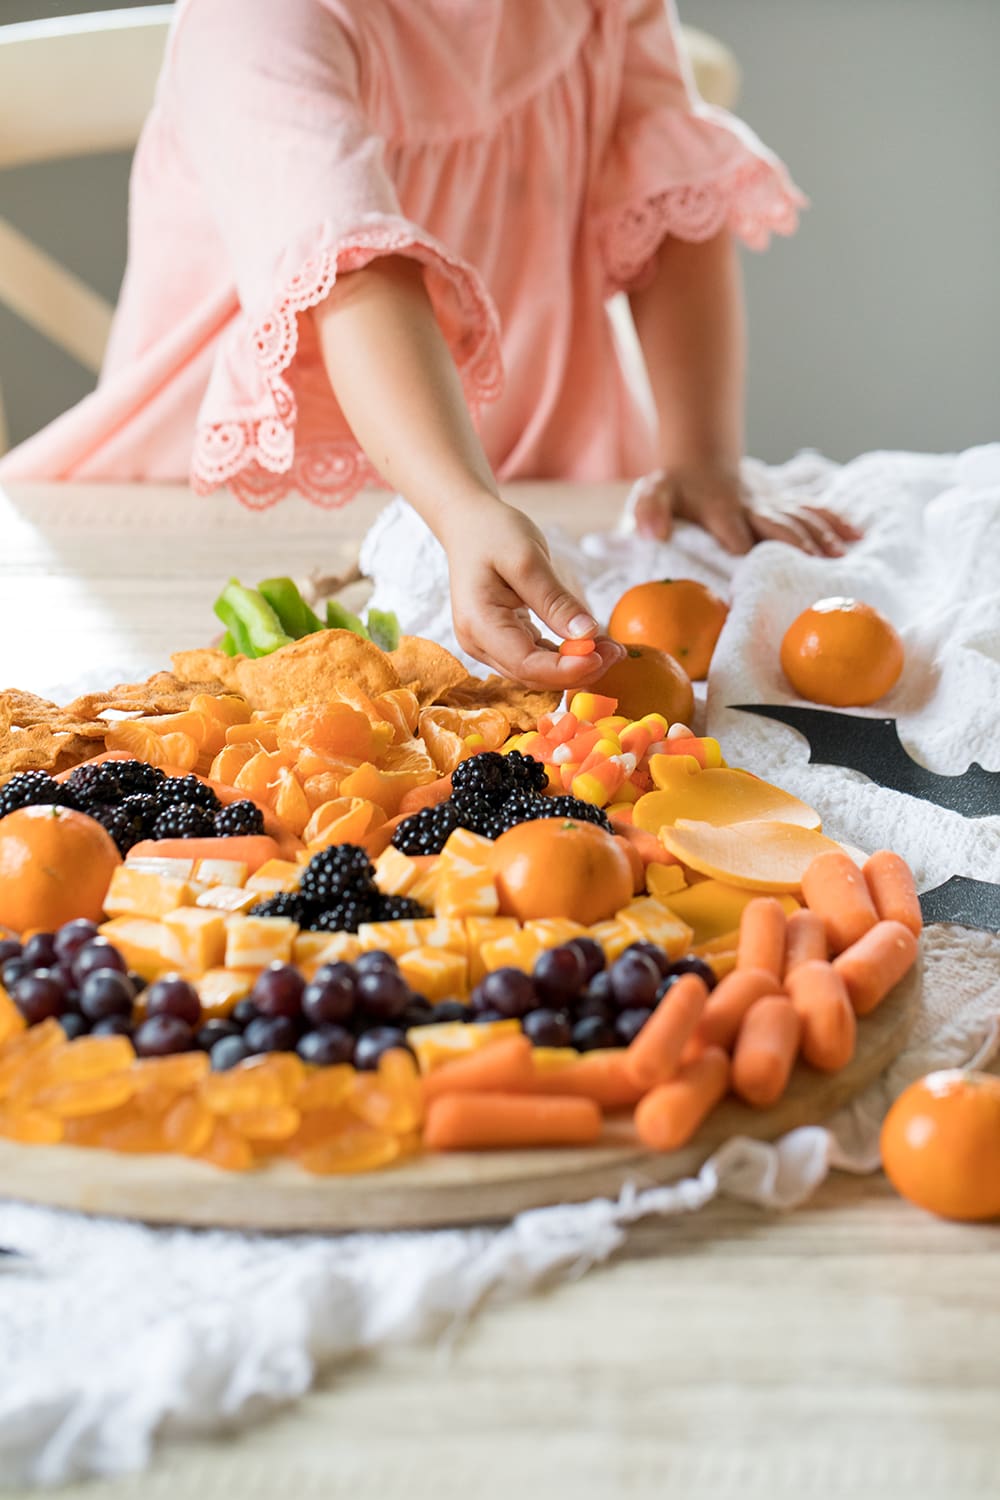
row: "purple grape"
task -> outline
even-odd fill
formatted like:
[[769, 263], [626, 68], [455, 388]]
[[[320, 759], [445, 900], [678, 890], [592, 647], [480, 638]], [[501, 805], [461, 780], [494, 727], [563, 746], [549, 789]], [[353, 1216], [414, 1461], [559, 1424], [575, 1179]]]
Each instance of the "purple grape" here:
[[25, 943], [22, 952], [22, 957], [34, 970], [54, 968], [58, 961], [53, 932], [37, 932]]
[[[121, 1015], [113, 1015], [102, 1018], [91, 1027], [91, 1035], [117, 1035], [132, 1036], [132, 1025], [129, 1018]], [[61, 1024], [65, 1025], [65, 1018]]]
[[480, 1011], [475, 1012], [472, 1018], [473, 1023], [478, 1023], [482, 1024], [491, 1023], [510, 1019], [498, 1010], [493, 1008], [487, 1008]]
[[62, 926], [55, 935], [54, 940], [55, 953], [60, 962], [67, 963], [71, 961], [79, 950], [98, 936], [97, 924], [85, 919], [77, 919]]
[[65, 989], [59, 977], [51, 971], [40, 970], [26, 974], [18, 980], [11, 992], [11, 998], [30, 1027], [52, 1017], [60, 1017], [65, 1009]]
[[210, 1055], [210, 1066], [213, 1071], [225, 1071], [235, 1066], [248, 1058], [251, 1054], [243, 1038], [239, 1035], [222, 1037], [212, 1048]]
[[9, 961], [19, 959], [23, 951], [21, 943], [16, 938], [0, 939], [0, 969]]
[[0, 982], [6, 990], [10, 993], [22, 977], [32, 972], [30, 965], [20, 957], [14, 957], [7, 960], [0, 969]]
[[610, 1023], [614, 1022], [618, 1007], [612, 997], [588, 992], [580, 997], [573, 1008], [573, 1016], [576, 1021], [595, 1016]]
[[171, 1016], [182, 1020], [190, 1027], [197, 1027], [201, 1019], [201, 1003], [197, 992], [188, 981], [176, 975], [168, 975], [149, 986], [144, 994], [147, 1016]]
[[572, 1046], [581, 1052], [603, 1048], [610, 1048], [618, 1045], [618, 1039], [614, 1026], [598, 1016], [589, 1016], [574, 1023], [572, 1031]]
[[627, 1046], [640, 1031], [652, 1012], [643, 1008], [629, 1008], [621, 1012], [617, 1017], [614, 1023], [617, 1038], [621, 1044]]
[[657, 989], [655, 998], [657, 1003], [661, 1000], [666, 993], [675, 985], [680, 977], [679, 975], [668, 975], [660, 981]]
[[250, 1053], [257, 1053], [294, 1051], [299, 1038], [299, 1028], [292, 1018], [282, 1015], [261, 1015], [249, 1023], [245, 1030], [242, 1040]]
[[591, 997], [613, 1002], [613, 997], [610, 974], [608, 970], [601, 970], [589, 982], [582, 998]]
[[135, 994], [137, 995], [143, 992], [148, 987], [149, 981], [136, 971], [128, 969], [127, 973]]
[[197, 1047], [209, 1053], [217, 1043], [225, 1037], [242, 1036], [242, 1028], [230, 1019], [219, 1017], [215, 1017], [204, 1023], [197, 1032], [196, 1037]]
[[398, 965], [396, 959], [390, 954], [382, 950], [373, 950], [361, 954], [354, 962], [353, 968], [359, 977], [363, 974], [377, 970], [387, 970], [398, 971]]
[[196, 1047], [194, 1033], [190, 1024], [179, 1016], [167, 1012], [149, 1016], [135, 1031], [133, 1041], [138, 1056], [163, 1056], [192, 1050]]
[[368, 1013], [380, 1020], [392, 1020], [404, 1011], [411, 997], [409, 986], [396, 969], [383, 968], [361, 972], [357, 977], [357, 1000]]
[[540, 1008], [528, 1014], [524, 1019], [522, 1024], [524, 1032], [535, 1046], [548, 1047], [567, 1047], [571, 1044], [572, 1030], [569, 1020], [564, 1013], [546, 1008]]
[[127, 976], [116, 970], [93, 970], [84, 980], [79, 991], [79, 1009], [88, 1020], [96, 1022], [111, 1016], [131, 1017], [134, 1003], [134, 993]]
[[538, 956], [533, 969], [532, 980], [537, 997], [548, 1007], [557, 1007], [573, 998], [580, 990], [586, 978], [584, 957], [572, 944], [545, 950]]
[[322, 966], [305, 988], [301, 1000], [301, 1012], [313, 1026], [342, 1022], [348, 1019], [353, 1012], [356, 996], [354, 969], [346, 962]]
[[66, 1012], [60, 1018], [60, 1025], [67, 1039], [72, 1041], [89, 1032], [89, 1024], [82, 1015], [76, 1012]]
[[87, 974], [97, 969], [115, 969], [126, 974], [128, 966], [116, 948], [106, 939], [99, 937], [86, 943], [77, 950], [72, 959], [72, 969], [77, 982], [81, 983]]
[[304, 1062], [320, 1066], [328, 1066], [353, 1062], [357, 1042], [349, 1030], [339, 1024], [331, 1023], [322, 1025], [302, 1036], [295, 1049]]
[[274, 962], [259, 975], [249, 996], [262, 1016], [296, 1018], [301, 1015], [303, 994], [305, 989], [305, 980], [299, 971], [292, 965]]
[[413, 996], [397, 1019], [399, 1026], [404, 1029], [408, 1029], [436, 1023], [439, 1019], [435, 1011], [435, 1007], [423, 997]]
[[584, 966], [584, 983], [590, 982], [596, 975], [604, 970], [606, 962], [604, 951], [600, 944], [594, 939], [586, 937], [579, 937], [571, 940], [569, 946], [576, 950], [580, 956]]
[[530, 976], [513, 967], [501, 967], [487, 974], [476, 987], [471, 997], [472, 1005], [481, 1020], [484, 1011], [492, 1010], [498, 1012], [501, 1018], [520, 1018], [537, 1007], [537, 998], [534, 985]]
[[665, 950], [653, 942], [642, 940], [631, 944], [623, 951], [622, 958], [625, 954], [638, 953], [643, 954], [651, 959], [663, 977], [671, 973], [671, 961]]
[[620, 1009], [648, 1006], [653, 1004], [662, 977], [659, 968], [652, 958], [646, 954], [632, 949], [622, 954], [615, 962], [609, 971], [611, 992]]
[[432, 1006], [432, 1021], [437, 1022], [467, 1022], [476, 1018], [472, 1007], [458, 1000], [447, 1000]]
[[359, 1070], [374, 1070], [377, 1066], [379, 1058], [387, 1051], [397, 1048], [413, 1052], [407, 1042], [405, 1032], [395, 1027], [383, 1026], [372, 1029], [356, 1040], [354, 1056], [354, 1065]]
[[229, 1018], [239, 1026], [244, 1027], [259, 1016], [259, 1012], [253, 1001], [245, 997], [234, 1005]]
[[695, 974], [703, 980], [710, 992], [717, 982], [715, 973], [707, 962], [695, 956], [686, 956], [673, 963], [670, 970], [671, 975], [678, 977], [688, 973]]

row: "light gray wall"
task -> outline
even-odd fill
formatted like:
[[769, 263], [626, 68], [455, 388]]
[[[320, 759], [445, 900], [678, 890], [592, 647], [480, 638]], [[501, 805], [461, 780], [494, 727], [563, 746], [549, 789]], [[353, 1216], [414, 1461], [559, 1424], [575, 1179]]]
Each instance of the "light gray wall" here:
[[[1000, 49], [1000, 0], [680, 0], [683, 18], [722, 37], [735, 49], [744, 70], [743, 115], [786, 160], [814, 203], [797, 238], [745, 259], [751, 320], [750, 449], [770, 461], [812, 445], [839, 459], [877, 447], [949, 450], [1000, 437], [1000, 92], [996, 72]], [[0, 211], [111, 297], [118, 286], [124, 259], [127, 158], [110, 157], [0, 174]], [[87, 374], [0, 308], [0, 370], [13, 440], [24, 437], [83, 395], [92, 384]], [[82, 9], [71, 0], [0, 0], [0, 19], [12, 21]]]

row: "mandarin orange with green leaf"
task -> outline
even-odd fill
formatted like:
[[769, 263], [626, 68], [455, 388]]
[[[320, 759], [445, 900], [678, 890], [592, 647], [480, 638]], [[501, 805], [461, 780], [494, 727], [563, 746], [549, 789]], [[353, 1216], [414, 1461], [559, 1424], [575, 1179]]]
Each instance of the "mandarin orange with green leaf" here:
[[727, 604], [707, 586], [695, 580], [682, 578], [657, 580], [631, 587], [619, 600], [612, 612], [608, 627], [611, 638], [622, 643], [649, 646], [674, 656], [692, 681], [705, 678], [728, 612]]
[[586, 926], [608, 918], [629, 903], [633, 893], [633, 864], [619, 840], [594, 824], [556, 817], [532, 820], [513, 827], [499, 837], [493, 845], [492, 866], [502, 915], [512, 915], [523, 921], [545, 918], [570, 918]]
[[103, 914], [103, 905], [112, 874], [121, 861], [116, 845], [101, 824], [86, 815], [64, 807], [44, 805], [18, 809], [0, 820], [0, 923], [21, 933], [35, 929], [52, 930], [78, 917], [98, 922]]
[[650, 713], [660, 713], [671, 723], [690, 723], [694, 707], [694, 695], [690, 678], [678, 661], [666, 652], [651, 646], [633, 643], [626, 646], [626, 656], [607, 670], [589, 691], [617, 699], [617, 713], [634, 720]]
[[868, 706], [884, 696], [897, 682], [904, 668], [904, 645], [892, 624], [873, 606], [853, 598], [833, 597], [822, 599], [801, 613], [788, 628], [781, 643], [780, 656], [781, 668], [796, 693], [810, 701], [837, 707]]

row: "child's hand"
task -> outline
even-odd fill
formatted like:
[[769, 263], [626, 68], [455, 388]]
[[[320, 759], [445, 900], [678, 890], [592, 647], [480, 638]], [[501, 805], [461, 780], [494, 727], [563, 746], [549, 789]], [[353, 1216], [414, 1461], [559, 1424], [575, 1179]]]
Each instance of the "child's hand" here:
[[598, 640], [594, 653], [581, 657], [560, 657], [556, 647], [542, 638], [529, 619], [529, 608], [562, 640], [596, 636], [598, 625], [585, 606], [555, 577], [543, 535], [525, 515], [501, 501], [484, 499], [474, 512], [463, 510], [453, 530], [444, 524], [439, 534], [448, 554], [454, 625], [462, 648], [506, 676], [529, 684], [561, 689], [576, 688], [596, 679], [625, 653], [623, 647], [607, 639]]
[[845, 543], [857, 540], [862, 534], [841, 517], [822, 507], [807, 505], [782, 506], [755, 501], [742, 483], [738, 470], [723, 466], [708, 465], [658, 470], [637, 481], [631, 493], [638, 534], [665, 541], [672, 533], [674, 518], [685, 519], [703, 527], [730, 553], [745, 554], [760, 540], [780, 540], [813, 555], [833, 557], [843, 555]]

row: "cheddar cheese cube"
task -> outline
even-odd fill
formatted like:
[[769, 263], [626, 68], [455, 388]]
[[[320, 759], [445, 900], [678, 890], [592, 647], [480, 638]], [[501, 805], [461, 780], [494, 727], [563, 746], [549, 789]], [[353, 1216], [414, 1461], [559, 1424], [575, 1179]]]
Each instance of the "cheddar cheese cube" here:
[[620, 954], [636, 940], [636, 933], [614, 919], [592, 925], [586, 935], [598, 942], [601, 946], [609, 963], [614, 961]]
[[443, 874], [447, 872], [467, 873], [492, 866], [493, 841], [466, 829], [460, 828], [453, 831], [446, 841], [439, 858], [438, 869]]
[[212, 968], [193, 981], [201, 1002], [204, 1019], [229, 1015], [235, 1005], [250, 994], [258, 974], [258, 969], [238, 969]]
[[192, 905], [196, 896], [190, 881], [129, 867], [125, 863], [115, 869], [104, 902], [104, 909], [109, 917], [132, 915], [152, 918], [161, 916], [180, 907]]
[[637, 898], [616, 913], [615, 920], [632, 932], [635, 939], [653, 942], [664, 949], [671, 959], [677, 959], [690, 950], [693, 930], [662, 902], [651, 896]]
[[484, 867], [475, 868], [465, 871], [449, 867], [443, 870], [437, 881], [435, 895], [435, 911], [438, 916], [449, 918], [459, 918], [471, 916], [491, 916], [497, 914], [499, 899], [492, 871]]
[[646, 883], [648, 894], [670, 906], [669, 898], [686, 889], [687, 884], [683, 868], [678, 864], [666, 864], [652, 863], [646, 866]]
[[150, 856], [127, 856], [125, 861], [127, 869], [160, 875], [182, 880], [190, 879], [194, 872], [196, 862], [192, 859]]
[[520, 1022], [514, 1019], [480, 1023], [449, 1022], [432, 1024], [411, 1029], [407, 1034], [407, 1039], [415, 1053], [422, 1073], [429, 1073], [449, 1062], [459, 1059], [496, 1041], [520, 1032]]
[[148, 918], [121, 916], [106, 922], [99, 927], [99, 933], [115, 946], [130, 969], [150, 982], [178, 968], [178, 957], [173, 934], [159, 921]]
[[223, 965], [226, 951], [227, 939], [226, 919], [221, 911], [195, 907], [181, 908], [164, 916], [163, 924], [173, 937], [181, 970], [190, 974], [198, 974]]
[[481, 955], [482, 944], [504, 937], [508, 937], [520, 931], [520, 925], [515, 917], [485, 916], [471, 916], [463, 920], [467, 945], [469, 972], [468, 979], [470, 989], [480, 982], [487, 971]]
[[530, 920], [524, 924], [524, 931], [537, 940], [541, 950], [559, 946], [570, 941], [575, 937], [584, 935], [586, 930], [583, 925], [570, 919], [560, 918]]
[[400, 971], [412, 989], [423, 995], [433, 1003], [463, 996], [467, 991], [468, 976], [466, 956], [444, 948], [424, 946], [402, 954], [399, 959]]
[[238, 887], [242, 888], [247, 883], [249, 868], [245, 862], [220, 859], [202, 859], [197, 862], [194, 873], [197, 880], [208, 887], [217, 886]]
[[297, 889], [303, 872], [297, 862], [274, 859], [265, 862], [245, 881], [246, 889], [256, 892], [260, 900], [267, 896]]
[[210, 886], [196, 897], [195, 904], [198, 908], [216, 910], [230, 914], [244, 913], [263, 898], [259, 892], [236, 887], [220, 885]]
[[539, 955], [543, 950], [543, 946], [538, 937], [524, 929], [516, 933], [483, 943], [480, 949], [481, 961], [486, 971], [491, 972], [498, 968], [510, 966], [530, 972]]
[[390, 845], [377, 858], [374, 863], [376, 883], [384, 895], [408, 895], [420, 872], [419, 868], [411, 857]]
[[239, 915], [230, 918], [227, 927], [227, 937], [225, 953], [225, 967], [237, 969], [261, 969], [275, 962], [291, 963], [292, 944], [299, 931], [298, 924], [287, 918]]

